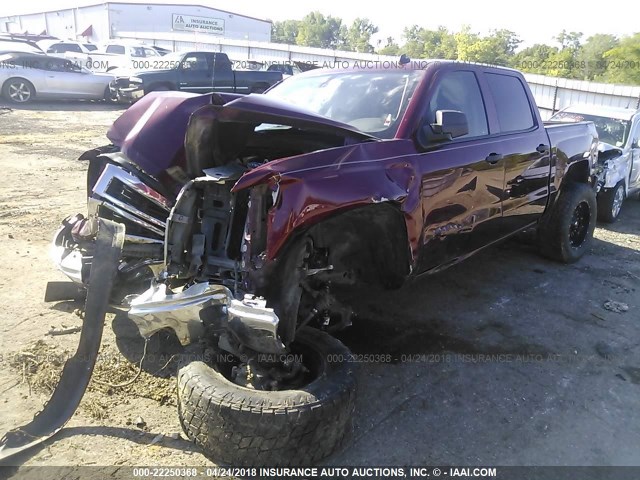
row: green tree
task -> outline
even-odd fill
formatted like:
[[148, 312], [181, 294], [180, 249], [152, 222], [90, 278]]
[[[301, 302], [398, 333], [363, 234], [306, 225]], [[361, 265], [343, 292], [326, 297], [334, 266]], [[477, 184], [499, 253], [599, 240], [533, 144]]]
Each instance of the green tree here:
[[558, 53], [558, 48], [543, 44], [534, 44], [533, 46], [525, 48], [514, 55], [511, 61], [511, 66], [525, 72], [541, 74], [548, 74], [549, 59]]
[[618, 46], [618, 40], [614, 35], [606, 34], [597, 34], [588, 38], [581, 48], [577, 55], [578, 62], [580, 66], [579, 78], [586, 80], [593, 80], [604, 75], [606, 68], [606, 62], [604, 58], [604, 53]]
[[512, 61], [517, 47], [521, 42], [516, 33], [506, 29], [492, 30], [489, 35], [478, 39], [467, 49], [467, 60], [488, 64], [506, 66], [510, 65]]
[[282, 43], [294, 45], [296, 44], [296, 40], [300, 29], [300, 20], [286, 20], [284, 21], [277, 21], [272, 23], [272, 33], [271, 40], [275, 43]]
[[580, 48], [581, 44], [581, 38], [583, 37], [583, 33], [579, 32], [568, 32], [564, 29], [554, 38], [561, 46], [561, 50], [568, 49], [576, 51]]
[[386, 45], [380, 49], [379, 49], [378, 53], [382, 55], [387, 55], [396, 56], [400, 54], [401, 50], [399, 45], [395, 41], [392, 37], [387, 37], [386, 41]]
[[372, 24], [370, 20], [366, 18], [356, 18], [347, 31], [346, 44], [348, 49], [352, 51], [370, 53], [374, 52], [374, 47], [370, 44], [372, 35], [378, 32], [378, 27]]
[[425, 58], [446, 59], [453, 60], [457, 58], [457, 45], [455, 36], [444, 26], [439, 26], [437, 30], [422, 30], [421, 37], [424, 43], [422, 56]]
[[296, 40], [297, 45], [321, 48], [329, 48], [334, 49], [343, 48], [346, 43], [347, 30], [340, 18], [329, 16], [325, 17], [322, 13], [316, 11], [308, 14], [301, 20]]
[[406, 41], [400, 51], [414, 58], [457, 59], [456, 37], [444, 26], [440, 26], [435, 30], [430, 30], [414, 25], [414, 26], [405, 28], [403, 35]]
[[461, 30], [455, 34], [457, 55], [456, 60], [473, 62], [477, 61], [480, 37], [478, 33], [471, 32], [471, 29], [469, 25], [465, 25]]
[[604, 53], [603, 58], [609, 64], [606, 72], [602, 75], [601, 79], [608, 82], [635, 85], [640, 85], [640, 32], [633, 35], [621, 39], [618, 46]]
[[424, 41], [422, 37], [424, 30], [423, 28], [416, 25], [404, 28], [403, 35], [405, 39], [405, 43], [401, 49], [402, 53], [406, 54], [412, 58], [422, 58], [424, 53]]

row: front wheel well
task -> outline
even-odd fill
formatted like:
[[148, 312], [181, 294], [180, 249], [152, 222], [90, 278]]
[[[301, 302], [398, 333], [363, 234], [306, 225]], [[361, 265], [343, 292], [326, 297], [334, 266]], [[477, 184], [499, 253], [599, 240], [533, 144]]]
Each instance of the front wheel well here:
[[563, 175], [562, 184], [566, 185], [572, 182], [575, 183], [590, 183], [591, 177], [591, 169], [588, 160], [583, 160], [574, 163], [570, 166], [566, 173]]
[[289, 344], [294, 338], [297, 326], [306, 324], [314, 319], [328, 320], [339, 329], [350, 322], [352, 293], [359, 297], [359, 292], [365, 291], [369, 294], [378, 287], [387, 289], [400, 288], [410, 271], [410, 251], [406, 226], [402, 212], [396, 204], [380, 203], [355, 208], [335, 215], [316, 224], [292, 237], [279, 254], [274, 266], [260, 282], [265, 286], [264, 295], [273, 306], [280, 320], [278, 331], [285, 344]]
[[387, 288], [397, 288], [402, 285], [410, 270], [410, 252], [405, 221], [403, 215], [398, 206], [390, 203], [381, 203], [356, 208], [327, 219], [311, 227], [306, 234], [313, 240], [314, 248], [327, 251], [327, 262], [333, 266], [333, 272], [342, 272], [346, 281], [350, 283], [377, 284]]

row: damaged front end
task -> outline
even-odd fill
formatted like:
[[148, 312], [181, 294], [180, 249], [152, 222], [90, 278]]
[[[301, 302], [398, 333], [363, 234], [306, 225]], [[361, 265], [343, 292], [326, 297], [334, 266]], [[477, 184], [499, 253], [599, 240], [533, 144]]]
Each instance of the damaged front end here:
[[624, 153], [622, 149], [606, 143], [600, 142], [598, 146], [598, 157], [596, 169], [597, 181], [597, 191], [614, 188], [620, 182], [625, 180], [628, 176], [631, 166], [630, 164], [631, 160], [629, 155]]
[[[176, 177], [186, 178], [176, 195], [172, 195], [169, 186], [150, 176], [128, 158], [148, 158], [137, 152], [137, 138], [123, 133], [125, 149], [100, 153], [91, 163], [89, 175], [89, 216], [77, 215], [66, 218], [53, 240], [53, 255], [58, 268], [75, 282], [86, 286], [91, 266], [97, 218], [105, 218], [125, 225], [126, 234], [112, 301], [123, 303], [144, 338], [164, 329], [172, 329], [183, 346], [201, 342], [217, 352], [228, 353], [243, 359], [234, 370], [237, 382], [257, 388], [278, 389], [284, 378], [287, 382], [301, 366], [263, 356], [286, 354], [298, 327], [313, 322], [324, 327], [343, 327], [349, 324], [351, 311], [336, 299], [329, 288], [333, 266], [322, 248], [313, 249], [306, 244], [288, 250], [283, 261], [268, 251], [270, 213], [280, 200], [279, 174], [267, 169], [261, 173], [261, 180], [249, 179], [250, 186], [234, 190], [240, 179], [274, 161], [332, 148], [368, 142], [375, 139], [346, 125], [303, 113], [278, 111], [283, 106], [263, 99], [248, 101], [241, 99], [226, 104], [214, 95], [212, 104], [197, 109], [190, 118], [185, 137], [184, 162], [181, 166], [168, 165]], [[286, 128], [278, 127], [280, 123], [292, 125]], [[271, 372], [257, 376], [256, 371]], [[94, 164], [99, 172], [90, 172]]]

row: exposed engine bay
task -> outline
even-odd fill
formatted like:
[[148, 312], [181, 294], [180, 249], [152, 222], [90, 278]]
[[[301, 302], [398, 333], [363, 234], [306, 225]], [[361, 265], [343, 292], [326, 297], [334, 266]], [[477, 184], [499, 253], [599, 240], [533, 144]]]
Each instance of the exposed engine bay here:
[[[375, 250], [361, 250], [354, 228], [364, 224], [373, 231], [383, 230], [386, 218], [360, 211], [356, 220], [351, 213], [310, 230], [282, 248], [285, 254], [269, 259], [267, 252], [269, 213], [280, 201], [280, 179], [276, 174], [267, 182], [236, 191], [232, 188], [243, 175], [274, 160], [353, 143], [354, 139], [336, 133], [314, 132], [285, 125], [221, 122], [211, 116], [216, 106], [205, 106], [193, 115], [186, 136], [186, 166], [176, 177], [185, 176], [189, 179], [174, 197], [157, 181], [131, 162], [122, 152], [105, 148], [92, 157], [90, 170], [102, 170], [89, 175], [89, 215], [69, 217], [55, 238], [59, 268], [75, 281], [85, 284], [91, 263], [91, 247], [99, 217], [122, 223], [127, 227], [117, 286], [127, 294], [119, 298], [130, 308], [129, 315], [145, 338], [164, 328], [172, 328], [183, 345], [205, 340], [213, 351], [231, 353], [241, 360], [228, 371], [233, 381], [252, 388], [277, 389], [296, 382], [295, 377], [304, 376], [304, 367], [287, 357], [297, 329], [308, 325], [331, 331], [350, 325], [352, 312], [334, 293], [354, 285], [358, 276], [369, 283], [389, 276], [380, 274]], [[371, 265], [371, 271], [364, 271], [362, 265]]]

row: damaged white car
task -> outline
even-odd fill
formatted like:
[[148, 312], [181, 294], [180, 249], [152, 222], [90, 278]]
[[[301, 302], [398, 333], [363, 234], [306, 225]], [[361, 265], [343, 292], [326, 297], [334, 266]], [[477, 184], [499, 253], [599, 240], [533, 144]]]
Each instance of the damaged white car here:
[[552, 121], [569, 122], [592, 121], [595, 125], [600, 139], [598, 161], [598, 219], [604, 222], [611, 223], [617, 220], [624, 200], [628, 197], [640, 191], [640, 110], [599, 106], [570, 106], [555, 114], [551, 119]]

